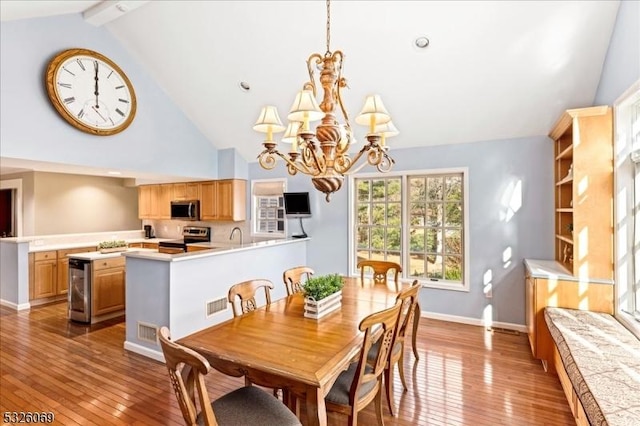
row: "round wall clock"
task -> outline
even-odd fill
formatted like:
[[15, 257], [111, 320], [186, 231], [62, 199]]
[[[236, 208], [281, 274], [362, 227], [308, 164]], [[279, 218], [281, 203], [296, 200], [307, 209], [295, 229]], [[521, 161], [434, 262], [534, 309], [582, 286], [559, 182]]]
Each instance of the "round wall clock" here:
[[46, 76], [46, 83], [48, 95], [53, 105], [66, 121], [79, 130], [96, 135], [105, 136], [119, 133], [128, 127], [133, 120], [136, 112], [136, 99], [132, 84], [124, 73], [113, 61], [99, 53], [85, 49], [69, 49], [57, 54], [48, 65]]

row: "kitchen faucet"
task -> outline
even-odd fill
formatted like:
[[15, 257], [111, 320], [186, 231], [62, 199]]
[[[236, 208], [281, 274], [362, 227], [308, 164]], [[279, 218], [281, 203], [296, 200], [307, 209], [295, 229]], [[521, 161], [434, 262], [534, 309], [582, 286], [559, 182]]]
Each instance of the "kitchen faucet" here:
[[239, 231], [240, 235], [240, 245], [243, 245], [243, 234], [242, 229], [238, 227], [234, 227], [231, 232], [230, 237], [229, 239], [232, 240], [234, 236], [236, 230]]

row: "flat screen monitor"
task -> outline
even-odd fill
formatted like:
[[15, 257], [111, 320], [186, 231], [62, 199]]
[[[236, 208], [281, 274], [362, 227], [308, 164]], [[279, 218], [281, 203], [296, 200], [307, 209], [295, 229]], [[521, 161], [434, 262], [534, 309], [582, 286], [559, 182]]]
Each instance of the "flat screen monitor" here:
[[311, 217], [311, 212], [309, 198], [309, 192], [289, 192], [287, 193], [283, 193], [285, 214], [289, 218], [294, 218]]

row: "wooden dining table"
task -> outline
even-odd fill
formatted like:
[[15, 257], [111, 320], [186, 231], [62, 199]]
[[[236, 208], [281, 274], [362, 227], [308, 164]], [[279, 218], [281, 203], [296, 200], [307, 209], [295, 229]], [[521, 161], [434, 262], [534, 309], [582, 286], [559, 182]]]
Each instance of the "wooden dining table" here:
[[368, 315], [394, 305], [397, 294], [410, 284], [376, 284], [366, 279], [344, 277], [341, 308], [317, 320], [304, 317], [304, 299], [301, 293], [286, 297], [242, 316], [237, 317], [182, 338], [177, 342], [202, 354], [215, 369], [229, 375], [239, 377], [244, 376], [254, 384], [283, 389], [289, 394], [298, 396], [306, 405], [307, 425], [327, 425], [327, 416], [324, 398], [339, 375], [359, 352], [363, 336], [358, 327], [360, 321]]

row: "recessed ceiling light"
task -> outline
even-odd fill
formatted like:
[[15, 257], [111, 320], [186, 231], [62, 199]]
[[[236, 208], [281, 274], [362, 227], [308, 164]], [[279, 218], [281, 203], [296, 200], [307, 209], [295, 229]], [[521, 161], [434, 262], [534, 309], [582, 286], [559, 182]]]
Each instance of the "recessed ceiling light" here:
[[429, 43], [430, 43], [428, 38], [424, 36], [422, 36], [417, 38], [416, 38], [414, 43], [416, 47], [423, 49], [427, 47], [428, 47]]
[[250, 90], [250, 86], [249, 83], [245, 82], [246, 81], [241, 81], [239, 84], [240, 87], [243, 91], [248, 92]]

